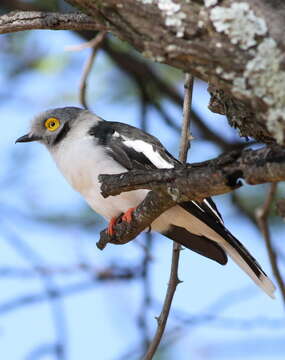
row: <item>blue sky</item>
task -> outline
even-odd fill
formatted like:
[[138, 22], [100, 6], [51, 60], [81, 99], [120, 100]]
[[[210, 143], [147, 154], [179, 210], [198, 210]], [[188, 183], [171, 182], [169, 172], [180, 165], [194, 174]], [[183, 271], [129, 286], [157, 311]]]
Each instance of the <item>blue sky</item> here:
[[[105, 227], [105, 222], [94, 214], [94, 227], [91, 232], [76, 224], [61, 226], [34, 220], [36, 216], [50, 214], [78, 214], [87, 211], [84, 202], [79, 195], [72, 190], [59, 173], [44, 147], [38, 144], [14, 145], [15, 139], [27, 132], [31, 118], [36, 114], [48, 108], [69, 105], [78, 105], [77, 95], [81, 69], [89, 50], [78, 52], [64, 52], [64, 46], [79, 43], [80, 39], [68, 32], [34, 31], [23, 43], [19, 56], [31, 57], [35, 54], [41, 54], [46, 58], [39, 70], [30, 70], [10, 80], [5, 75], [18, 59], [9, 57], [5, 52], [6, 41], [11, 41], [11, 36], [0, 36], [3, 51], [0, 55], [1, 122], [0, 151], [0, 204], [1, 242], [0, 267], [28, 268], [32, 265], [25, 260], [24, 251], [32, 251], [35, 263], [53, 268], [71, 267], [83, 260], [99, 269], [113, 262], [135, 264], [141, 255], [141, 249], [135, 242], [119, 247], [110, 245], [101, 253], [95, 246], [99, 230]], [[184, 360], [197, 359], [281, 359], [285, 351], [285, 335], [284, 312], [279, 291], [274, 301], [265, 295], [230, 261], [226, 268], [184, 249], [181, 255], [180, 276], [183, 281], [176, 292], [173, 307], [184, 318], [194, 319], [203, 315], [218, 315], [220, 319], [176, 329], [180, 322], [170, 317], [168, 329], [175, 329], [178, 338], [168, 357]], [[91, 277], [82, 270], [73, 273], [54, 276], [52, 280], [57, 286], [66, 287], [83, 282], [87, 284], [83, 290], [63, 298], [60, 305], [64, 310], [64, 331], [68, 352], [67, 360], [92, 359], [115, 360], [138, 343], [140, 335], [136, 320], [142, 304], [142, 286], [140, 282], [100, 284], [88, 286]], [[4, 305], [19, 297], [43, 292], [43, 280], [35, 277], [5, 276], [1, 273], [0, 290], [0, 349], [2, 358], [11, 360], [32, 359], [29, 355], [37, 346], [52, 344], [56, 335], [49, 302], [44, 301], [31, 306], [21, 306], [2, 311]], [[139, 112], [135, 97], [130, 90], [126, 101], [121, 97], [120, 85], [126, 80], [101, 53], [91, 74], [88, 91], [88, 101], [100, 116], [109, 120], [125, 122], [138, 126]], [[262, 238], [259, 232], [231, 206], [229, 196], [220, 196], [215, 199], [230, 230], [248, 247], [263, 266], [267, 273], [272, 274]], [[148, 323], [152, 333], [155, 326], [154, 318], [159, 312], [168, 280], [172, 243], [165, 238], [155, 235], [151, 273], [151, 290], [157, 306], [148, 313]], [[193, 107], [222, 135], [230, 139], [236, 136], [223, 117], [210, 113], [207, 109], [206, 85], [196, 82]], [[149, 111], [150, 123], [149, 132], [157, 136], [172, 153], [176, 155], [180, 138], [162, 123], [155, 111]], [[218, 155], [219, 148], [197, 138], [192, 145], [190, 157], [191, 161], [202, 161]], [[181, 117], [181, 110], [166, 103], [167, 110], [179, 124]], [[284, 237], [282, 227], [275, 227], [273, 238], [277, 241]], [[47, 354], [38, 358], [46, 360], [55, 359], [53, 355]], [[237, 326], [227, 324], [227, 319], [237, 320]], [[16, 245], [26, 244], [22, 253]], [[258, 191], [264, 192], [266, 188], [261, 186]], [[238, 190], [246, 193], [249, 188]]]

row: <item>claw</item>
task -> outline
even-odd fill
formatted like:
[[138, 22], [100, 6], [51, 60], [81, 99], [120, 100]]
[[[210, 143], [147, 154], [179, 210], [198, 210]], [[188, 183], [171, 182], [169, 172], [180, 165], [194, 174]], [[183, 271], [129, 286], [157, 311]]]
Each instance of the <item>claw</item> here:
[[112, 217], [108, 225], [107, 232], [109, 236], [111, 236], [115, 235], [114, 225], [115, 227], [117, 220], [117, 218], [116, 217]]
[[122, 217], [122, 221], [124, 221], [128, 223], [130, 223], [132, 219], [132, 215], [136, 208], [131, 208], [129, 209], [124, 213]]

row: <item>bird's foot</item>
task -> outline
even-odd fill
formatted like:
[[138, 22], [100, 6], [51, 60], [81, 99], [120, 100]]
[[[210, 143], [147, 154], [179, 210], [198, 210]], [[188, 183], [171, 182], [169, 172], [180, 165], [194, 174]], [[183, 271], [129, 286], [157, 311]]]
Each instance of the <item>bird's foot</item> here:
[[124, 221], [128, 223], [130, 223], [132, 219], [132, 215], [136, 208], [131, 208], [129, 209], [124, 213], [122, 217], [122, 221]]
[[130, 208], [122, 215], [118, 217], [112, 217], [108, 225], [107, 232], [108, 235], [111, 236], [111, 237], [115, 235], [115, 231], [114, 227], [116, 226], [117, 222], [123, 221], [129, 223], [131, 222], [133, 213], [136, 208]]
[[108, 225], [107, 232], [109, 236], [111, 236], [115, 235], [115, 231], [114, 228], [116, 224], [117, 220], [117, 218], [116, 217], [112, 217]]

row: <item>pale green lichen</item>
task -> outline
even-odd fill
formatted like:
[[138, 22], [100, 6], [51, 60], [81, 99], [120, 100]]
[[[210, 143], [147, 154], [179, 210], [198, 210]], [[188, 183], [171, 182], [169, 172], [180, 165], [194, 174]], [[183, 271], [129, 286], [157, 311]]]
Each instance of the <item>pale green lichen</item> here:
[[205, 5], [206, 7], [210, 7], [216, 5], [218, 2], [218, 0], [204, 0]]
[[179, 50], [179, 47], [173, 44], [171, 44], [167, 46], [165, 50], [168, 52], [174, 52]]
[[172, 0], [138, 0], [141, 2], [145, 4], [155, 4], [161, 11], [165, 20], [165, 25], [168, 26], [174, 27], [176, 30], [176, 36], [179, 37], [183, 37], [185, 29], [185, 27], [182, 21], [186, 18], [186, 14], [181, 10], [181, 4], [177, 3]]
[[[281, 69], [280, 65], [283, 59], [282, 54], [274, 40], [268, 37], [263, 39], [257, 47], [257, 36], [264, 36], [267, 32], [267, 26], [264, 20], [256, 16], [247, 3], [242, 2], [238, 3], [234, 3], [228, 8], [217, 6], [210, 10], [210, 18], [217, 31], [227, 34], [231, 42], [238, 45], [241, 49], [248, 50], [248, 54], [253, 58], [247, 63], [242, 77], [235, 77], [233, 81], [233, 92], [237, 95], [242, 95], [253, 98], [260, 98], [267, 104], [269, 109], [263, 116], [266, 121], [266, 126], [278, 143], [283, 144], [284, 140], [285, 116], [285, 72]], [[225, 79], [232, 79], [232, 73], [226, 74], [219, 67], [215, 70], [219, 76]]]
[[223, 72], [223, 68], [220, 66], [219, 65], [216, 69], [216, 73], [219, 75], [221, 75]]
[[277, 103], [284, 106], [285, 104], [284, 92], [285, 86], [285, 72], [280, 71], [280, 63], [282, 60], [282, 56], [281, 52], [277, 47], [276, 43], [272, 38], [267, 38], [261, 42], [257, 48], [255, 57], [247, 63], [244, 75], [248, 80], [249, 84], [255, 89], [255, 95], [262, 97], [265, 102], [270, 105], [273, 105]]
[[218, 32], [223, 32], [228, 35], [230, 40], [233, 44], [237, 44], [243, 49], [247, 49], [255, 45], [256, 45], [256, 36], [261, 36], [267, 34], [267, 26], [265, 22], [262, 18], [256, 16], [247, 3], [240, 2], [242, 3], [233, 3], [229, 8], [218, 6], [214, 7], [210, 12], [210, 18], [212, 21], [215, 28]]
[[248, 84], [253, 88], [254, 95], [262, 99], [270, 108], [267, 115], [267, 125], [268, 129], [275, 137], [278, 143], [282, 144], [284, 140], [285, 116], [285, 72], [279, 67], [283, 59], [281, 51], [279, 50], [275, 41], [271, 38], [267, 38], [260, 43], [257, 49], [256, 55], [252, 60], [248, 62], [245, 70], [244, 75], [248, 80]]
[[277, 142], [278, 143], [282, 145], [284, 142], [284, 131], [285, 123], [284, 114], [285, 108], [281, 109], [273, 109], [275, 108], [268, 110], [267, 126], [268, 130], [274, 135]]
[[223, 79], [228, 80], [232, 80], [234, 79], [236, 75], [235, 72], [223, 72], [222, 77]]
[[258, 46], [256, 50], [253, 59], [246, 64], [246, 68], [243, 74], [243, 77], [234, 78], [234, 86], [233, 90], [241, 94], [252, 97], [257, 97], [263, 100], [268, 105], [269, 109], [267, 113], [264, 116], [268, 130], [272, 133], [278, 143], [283, 144], [284, 140], [285, 116], [285, 72], [280, 67], [283, 58], [281, 52], [278, 48], [276, 42], [271, 38], [265, 38]]
[[217, 66], [216, 71], [215, 69], [216, 74], [217, 74], [222, 78], [226, 80], [232, 80], [234, 79], [236, 74], [233, 72], [225, 72], [224, 70], [221, 66]]
[[232, 90], [234, 95], [236, 92], [236, 95], [242, 94], [246, 96], [250, 96], [251, 92], [247, 89], [246, 79], [242, 77], [235, 77], [233, 83], [233, 88]]
[[197, 26], [198, 24], [199, 29], [200, 28], [204, 27], [204, 21], [200, 20], [199, 19]]

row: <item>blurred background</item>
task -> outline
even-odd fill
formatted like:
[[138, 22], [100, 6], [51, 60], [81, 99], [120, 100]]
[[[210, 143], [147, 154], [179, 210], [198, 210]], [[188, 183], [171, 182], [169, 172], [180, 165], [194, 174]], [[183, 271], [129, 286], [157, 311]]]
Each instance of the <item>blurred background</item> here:
[[[98, 359], [109, 360], [140, 359], [156, 329], [155, 316], [159, 315], [166, 290], [170, 268], [172, 242], [162, 236], [145, 234], [123, 246], [108, 245], [103, 252], [96, 248], [100, 230], [106, 227], [106, 222], [87, 207], [81, 197], [71, 189], [59, 173], [45, 148], [36, 143], [14, 145], [15, 140], [27, 132], [31, 119], [38, 113], [49, 108], [64, 106], [79, 106], [79, 89], [83, 68], [91, 52], [90, 48], [78, 50], [83, 43], [93, 38], [96, 34], [46, 30], [24, 32], [0, 36], [0, 88], [1, 124], [0, 147], [0, 353], [1, 359], [14, 360], [91, 360]], [[274, 301], [268, 297], [231, 261], [224, 267], [187, 250], [182, 250], [178, 276], [184, 282], [178, 286], [164, 337], [155, 360], [220, 359], [285, 359], [285, 331], [284, 304], [279, 290]], [[178, 156], [180, 127], [182, 119], [183, 75], [180, 71], [145, 60], [125, 43], [109, 35], [97, 55], [92, 71], [88, 79], [87, 102], [91, 110], [107, 120], [124, 122], [144, 129], [158, 137], [173, 155]], [[196, 80], [194, 85], [192, 131], [194, 138], [188, 158], [190, 162], [207, 160], [223, 152], [248, 146], [227, 123], [226, 119], [207, 110], [208, 101], [207, 84]], [[268, 188], [264, 186], [245, 186], [231, 194], [214, 198], [227, 226], [251, 251], [272, 278], [272, 273], [264, 241], [255, 221], [255, 210], [263, 204]], [[17, 9], [67, 11], [71, 8], [62, 1], [2, 1], [0, 5], [1, 13]], [[284, 222], [272, 212], [270, 219], [270, 229], [281, 272], [285, 275]], [[279, 184], [277, 198], [284, 197], [284, 184]], [[69, 46], [76, 47], [70, 52]]]

